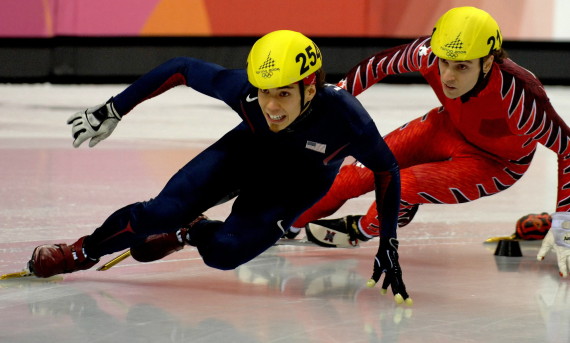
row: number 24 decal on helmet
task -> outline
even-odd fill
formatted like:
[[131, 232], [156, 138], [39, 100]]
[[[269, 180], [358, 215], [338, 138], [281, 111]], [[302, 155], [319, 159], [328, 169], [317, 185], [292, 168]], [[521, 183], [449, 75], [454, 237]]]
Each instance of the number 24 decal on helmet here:
[[497, 42], [497, 47], [501, 47], [502, 43], [500, 31], [498, 29], [496, 32], [496, 37], [492, 36], [489, 37], [487, 41], [487, 44], [491, 46], [489, 52], [490, 55], [494, 50], [496, 50], [495, 46]]

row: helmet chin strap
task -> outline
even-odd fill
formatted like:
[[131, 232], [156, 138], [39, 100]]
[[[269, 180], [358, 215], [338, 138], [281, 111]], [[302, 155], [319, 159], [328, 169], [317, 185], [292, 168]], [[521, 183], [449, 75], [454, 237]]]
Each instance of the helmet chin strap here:
[[300, 113], [301, 114], [308, 108], [311, 102], [312, 101], [308, 101], [305, 105], [305, 85], [311, 85], [316, 83], [316, 72], [315, 72], [306, 77], [300, 81], [298, 82], [299, 86], [301, 100]]
[[299, 82], [299, 87], [301, 100], [300, 109], [300, 114], [302, 114], [310, 104], [310, 102], [309, 100], [306, 104], [305, 101], [305, 86], [303, 82]]
[[468, 101], [471, 97], [476, 96], [487, 86], [489, 80], [487, 76], [491, 71], [492, 67], [485, 73], [483, 70], [483, 66], [481, 66], [481, 69], [479, 73], [478, 79], [474, 87], [469, 91], [465, 94], [461, 96], [462, 103]]

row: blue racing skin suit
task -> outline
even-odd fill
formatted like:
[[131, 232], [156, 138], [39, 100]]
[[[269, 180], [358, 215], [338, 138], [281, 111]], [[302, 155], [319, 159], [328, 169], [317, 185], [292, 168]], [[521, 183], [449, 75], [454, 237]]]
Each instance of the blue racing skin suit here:
[[145, 74], [113, 99], [115, 108], [119, 114], [126, 115], [138, 104], [178, 85], [185, 85], [199, 92], [222, 101], [241, 117], [242, 122], [190, 161], [175, 174], [156, 197], [147, 201], [131, 204], [115, 212], [92, 234], [85, 239], [84, 248], [89, 257], [95, 258], [128, 248], [139, 243], [148, 235], [174, 231], [184, 226], [229, 195], [239, 191], [229, 215], [224, 221], [212, 220], [201, 221], [190, 230], [191, 243], [195, 245], [207, 265], [223, 270], [232, 269], [254, 258], [273, 245], [299, 216], [327, 193], [345, 157], [351, 155], [375, 173], [376, 200], [383, 219], [382, 236], [395, 238], [400, 197], [400, 181], [398, 163], [382, 138], [373, 120], [356, 98], [341, 88], [331, 85], [319, 88], [308, 109], [285, 129], [276, 133], [270, 130], [257, 99], [258, 90], [249, 83], [245, 70], [228, 69], [196, 59], [181, 57], [172, 59]]

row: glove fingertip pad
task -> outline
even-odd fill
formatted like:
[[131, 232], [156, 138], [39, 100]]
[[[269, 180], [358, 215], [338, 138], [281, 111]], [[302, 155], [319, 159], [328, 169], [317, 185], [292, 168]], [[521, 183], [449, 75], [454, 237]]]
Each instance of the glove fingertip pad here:
[[404, 301], [404, 300], [401, 294], [396, 294], [394, 297], [395, 302], [398, 304], [398, 305], [403, 303]]

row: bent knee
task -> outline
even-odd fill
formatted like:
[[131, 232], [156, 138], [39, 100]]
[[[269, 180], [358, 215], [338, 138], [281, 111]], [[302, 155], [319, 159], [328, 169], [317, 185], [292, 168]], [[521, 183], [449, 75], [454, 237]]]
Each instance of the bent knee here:
[[226, 271], [227, 270], [231, 270], [235, 269], [242, 264], [240, 263], [235, 263], [235, 261], [230, 261], [226, 259], [207, 259], [205, 258], [203, 259], [206, 265], [212, 268], [213, 268]]
[[210, 267], [221, 270], [232, 270], [253, 258], [245, 255], [247, 252], [247, 248], [241, 247], [235, 242], [218, 242], [205, 249], [199, 246], [198, 249], [205, 264]]

